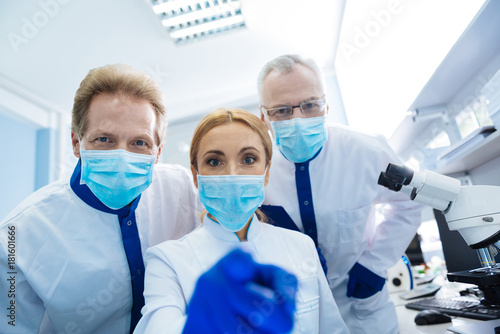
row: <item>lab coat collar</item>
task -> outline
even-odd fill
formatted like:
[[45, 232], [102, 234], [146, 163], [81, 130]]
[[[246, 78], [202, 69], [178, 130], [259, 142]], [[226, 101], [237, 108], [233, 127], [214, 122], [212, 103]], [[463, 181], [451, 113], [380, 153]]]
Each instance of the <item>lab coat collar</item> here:
[[131, 213], [136, 209], [140, 199], [141, 195], [138, 196], [135, 200], [130, 203], [130, 206], [126, 206], [120, 209], [116, 210], [110, 208], [105, 205], [94, 195], [90, 189], [86, 184], [80, 184], [81, 176], [81, 159], [79, 159], [71, 177], [70, 184], [72, 189], [79, 198], [88, 205], [97, 210], [112, 214], [115, 214], [121, 217], [127, 216]]
[[[232, 242], [241, 242], [235, 232], [232, 232], [226, 229], [217, 222], [211, 219], [208, 214], [204, 216], [203, 225], [212, 235], [218, 239], [225, 241]], [[247, 241], [253, 241], [259, 234], [261, 230], [261, 223], [258, 219], [254, 213], [247, 232]]]

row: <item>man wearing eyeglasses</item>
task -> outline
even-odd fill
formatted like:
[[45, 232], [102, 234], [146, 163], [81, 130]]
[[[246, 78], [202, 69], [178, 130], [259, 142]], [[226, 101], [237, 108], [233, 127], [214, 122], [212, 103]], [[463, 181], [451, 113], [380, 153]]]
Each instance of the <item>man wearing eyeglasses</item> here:
[[258, 78], [261, 117], [274, 137], [275, 146], [282, 154], [274, 154], [263, 209], [273, 224], [305, 233], [314, 240], [332, 291], [343, 318], [352, 333], [398, 333], [397, 316], [385, 284], [386, 271], [399, 260], [415, 234], [420, 222], [421, 206], [413, 202], [405, 195], [389, 191], [377, 183], [380, 172], [385, 169], [389, 162], [400, 162], [384, 138], [365, 135], [351, 130], [343, 126], [327, 125], [326, 118], [329, 108], [326, 100], [324, 79], [317, 65], [311, 60], [299, 56], [287, 55], [272, 60], [263, 67]]

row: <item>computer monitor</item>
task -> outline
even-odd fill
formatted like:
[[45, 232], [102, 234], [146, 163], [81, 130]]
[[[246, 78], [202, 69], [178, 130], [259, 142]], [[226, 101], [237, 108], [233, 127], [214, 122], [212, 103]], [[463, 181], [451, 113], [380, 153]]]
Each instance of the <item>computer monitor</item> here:
[[421, 243], [421, 238], [420, 236], [417, 232], [414, 237], [408, 246], [406, 251], [405, 253], [412, 266], [419, 265], [425, 262], [423, 254], [420, 243]]
[[449, 272], [454, 272], [474, 269], [481, 267], [481, 265], [476, 250], [471, 249], [467, 244], [458, 231], [450, 231], [444, 215], [441, 211], [434, 209], [434, 215], [438, 226], [442, 247], [448, 273]]

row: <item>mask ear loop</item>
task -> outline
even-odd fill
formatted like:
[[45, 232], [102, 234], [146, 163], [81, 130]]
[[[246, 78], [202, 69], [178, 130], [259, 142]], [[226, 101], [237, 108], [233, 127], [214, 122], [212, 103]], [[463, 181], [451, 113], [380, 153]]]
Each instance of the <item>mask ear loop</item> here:
[[80, 136], [78, 136], [79, 146], [80, 153], [83, 149], [84, 152], [85, 150], [83, 147], [83, 142]]
[[[81, 168], [83, 168], [84, 159], [82, 157], [82, 151], [85, 151], [85, 149], [83, 149], [82, 141], [80, 136], [78, 136], [79, 146], [80, 156], [80, 160]], [[83, 179], [83, 174], [81, 170], [80, 173], [80, 185], [86, 184], [84, 180]]]
[[270, 164], [269, 162], [266, 166], [264, 173], [262, 175], [265, 177], [268, 171]]

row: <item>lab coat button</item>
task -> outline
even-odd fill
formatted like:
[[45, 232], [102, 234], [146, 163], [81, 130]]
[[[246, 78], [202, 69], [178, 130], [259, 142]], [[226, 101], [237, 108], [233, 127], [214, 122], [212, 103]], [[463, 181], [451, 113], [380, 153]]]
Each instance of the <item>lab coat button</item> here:
[[137, 275], [141, 275], [141, 270], [137, 270]]
[[302, 165], [300, 168], [301, 171], [304, 171], [305, 169], [304, 165], [303, 167]]
[[307, 205], [310, 203], [308, 201], [304, 201], [304, 205], [308, 206]]
[[132, 223], [130, 219], [128, 222], [127, 220], [127, 225], [130, 226], [132, 225]]

